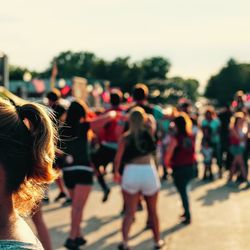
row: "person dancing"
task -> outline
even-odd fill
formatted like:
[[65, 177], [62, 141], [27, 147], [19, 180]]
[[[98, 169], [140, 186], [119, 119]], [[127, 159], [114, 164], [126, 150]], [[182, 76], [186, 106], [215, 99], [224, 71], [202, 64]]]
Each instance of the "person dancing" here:
[[196, 161], [195, 157], [195, 153], [194, 138], [192, 134], [192, 123], [189, 117], [184, 113], [182, 113], [174, 119], [171, 125], [172, 133], [170, 144], [166, 152], [165, 161], [167, 166], [171, 166], [173, 171], [173, 176], [175, 185], [180, 195], [182, 202], [185, 214], [181, 215], [182, 223], [187, 224], [191, 224], [191, 216], [189, 204], [188, 190], [188, 186], [190, 182], [195, 175], [194, 165]]
[[156, 149], [154, 137], [155, 129], [155, 121], [152, 115], [147, 115], [141, 107], [136, 107], [131, 110], [129, 116], [129, 130], [123, 134], [119, 142], [118, 149], [114, 162], [114, 177], [117, 181], [121, 178], [119, 172], [120, 163], [125, 163], [125, 166], [121, 182], [122, 190], [125, 206], [125, 214], [122, 225], [122, 231], [123, 241], [117, 248], [121, 250], [126, 250], [130, 249], [128, 246], [128, 237], [131, 226], [132, 225], [139, 200], [141, 194], [143, 194], [145, 199], [154, 237], [155, 245], [155, 249], [159, 249], [164, 245], [164, 241], [160, 239], [159, 222], [157, 208], [158, 193], [161, 187], [159, 177], [154, 163], [153, 154]]
[[64, 245], [67, 249], [71, 249], [76, 250], [80, 248], [78, 247], [84, 245], [88, 242], [81, 234], [80, 229], [80, 225], [82, 218], [83, 211], [90, 193], [93, 182], [93, 170], [90, 158], [89, 143], [90, 145], [89, 137], [89, 133], [91, 129], [95, 132], [102, 127], [116, 115], [114, 111], [106, 114], [95, 119], [89, 120], [87, 119], [88, 109], [87, 105], [82, 101], [73, 101], [70, 106], [67, 112], [66, 125], [62, 134], [62, 138], [64, 142], [65, 161], [65, 165], [63, 168], [63, 175], [65, 184], [69, 191], [72, 200], [71, 223], [71, 227], [69, 236]]

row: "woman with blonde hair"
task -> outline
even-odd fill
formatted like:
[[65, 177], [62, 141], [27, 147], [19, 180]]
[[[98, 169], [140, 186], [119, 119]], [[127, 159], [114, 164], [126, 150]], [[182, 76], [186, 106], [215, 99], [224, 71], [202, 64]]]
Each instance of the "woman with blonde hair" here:
[[244, 161], [244, 157], [243, 156], [246, 149], [247, 135], [248, 130], [247, 125], [245, 122], [245, 117], [244, 113], [240, 112], [238, 112], [231, 118], [230, 125], [230, 151], [233, 156], [233, 161], [230, 169], [230, 173], [228, 181], [229, 182], [231, 181], [237, 169], [238, 168], [239, 168], [243, 178], [248, 183], [247, 177], [247, 173]]
[[56, 133], [51, 121], [49, 111], [40, 105], [28, 103], [20, 106], [16, 106], [12, 103], [6, 100], [0, 98], [0, 193], [0, 249], [43, 249], [41, 244], [21, 217], [30, 214], [39, 204], [44, 192], [44, 187], [56, 179], [57, 175], [53, 168], [53, 164], [55, 153], [55, 137]]
[[118, 149], [114, 163], [115, 177], [116, 181], [120, 179], [119, 168], [122, 162], [125, 166], [121, 182], [122, 190], [125, 206], [125, 214], [122, 225], [122, 230], [123, 242], [117, 247], [121, 250], [129, 249], [128, 244], [128, 237], [131, 225], [132, 225], [139, 200], [141, 194], [144, 195], [148, 210], [148, 214], [152, 227], [155, 244], [155, 249], [159, 249], [165, 244], [160, 238], [159, 227], [159, 223], [157, 211], [157, 207], [158, 193], [160, 189], [160, 183], [158, 174], [154, 163], [153, 154], [156, 148], [154, 137], [155, 129], [155, 120], [151, 115], [147, 115], [143, 109], [139, 107], [131, 109], [129, 116], [129, 130], [125, 133], [123, 135], [119, 142]]

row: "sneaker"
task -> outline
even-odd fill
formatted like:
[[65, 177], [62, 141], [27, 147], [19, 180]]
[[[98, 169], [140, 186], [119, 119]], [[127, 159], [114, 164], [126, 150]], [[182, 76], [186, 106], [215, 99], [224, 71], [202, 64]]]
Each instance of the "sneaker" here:
[[54, 202], [56, 202], [60, 200], [61, 199], [66, 197], [66, 194], [64, 192], [60, 192], [56, 198], [55, 197]]
[[103, 203], [107, 201], [110, 193], [110, 189], [107, 189], [104, 193], [104, 195], [102, 201]]
[[191, 224], [191, 219], [189, 218], [184, 217], [182, 221], [181, 222], [182, 224], [187, 225]]
[[77, 237], [75, 240], [76, 245], [78, 246], [82, 246], [86, 244], [87, 242], [87, 240], [83, 237]]
[[67, 249], [74, 250], [79, 250], [79, 248], [75, 241], [76, 240], [73, 240], [68, 238], [65, 243], [64, 245]]
[[120, 215], [124, 215], [125, 213], [125, 207], [123, 207], [120, 213]]
[[50, 200], [49, 197], [44, 197], [42, 201], [43, 201], [44, 204], [49, 204]]
[[62, 206], [68, 206], [72, 204], [72, 199], [70, 198], [66, 199], [62, 204]]
[[131, 249], [127, 246], [126, 246], [122, 243], [118, 245], [118, 250], [129, 250]]
[[151, 224], [147, 222], [145, 227], [144, 230], [146, 231], [147, 230], [151, 230], [152, 228]]
[[166, 244], [164, 240], [159, 240], [159, 242], [155, 244], [154, 249], [157, 249], [155, 250], [160, 249]]

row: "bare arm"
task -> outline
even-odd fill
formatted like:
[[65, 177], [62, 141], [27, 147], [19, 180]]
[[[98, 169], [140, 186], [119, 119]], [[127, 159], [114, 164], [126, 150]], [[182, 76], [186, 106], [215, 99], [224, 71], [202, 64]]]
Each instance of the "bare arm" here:
[[151, 134], [154, 135], [156, 131], [156, 126], [157, 128], [156, 124], [156, 121], [154, 117], [152, 116], [154, 115], [148, 115], [148, 121], [147, 122], [150, 129]]
[[173, 137], [172, 137], [169, 145], [167, 149], [166, 154], [164, 158], [165, 158], [165, 163], [168, 168], [170, 165], [171, 160], [173, 156], [174, 151], [177, 145], [177, 140]]
[[90, 126], [92, 130], [96, 133], [98, 133], [99, 129], [100, 129], [108, 122], [116, 117], [116, 113], [115, 111], [111, 111], [103, 115], [98, 116], [98, 117], [93, 119], [88, 122], [90, 122]]
[[115, 174], [119, 174], [119, 169], [121, 165], [122, 157], [125, 150], [125, 138], [122, 136], [118, 143], [118, 149], [114, 159], [114, 172]]

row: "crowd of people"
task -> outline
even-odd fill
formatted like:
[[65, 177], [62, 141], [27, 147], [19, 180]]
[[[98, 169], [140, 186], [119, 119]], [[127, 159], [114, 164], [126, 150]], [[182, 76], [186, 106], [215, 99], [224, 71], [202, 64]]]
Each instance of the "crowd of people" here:
[[[48, 196], [48, 186], [52, 181], [56, 182], [59, 192], [55, 201], [65, 199], [64, 205], [71, 205], [71, 224], [69, 235], [64, 244], [65, 248], [76, 250], [88, 243], [80, 228], [84, 209], [91, 191], [95, 176], [103, 191], [102, 203], [108, 201], [111, 191], [105, 179], [108, 166], [112, 166], [113, 181], [120, 185], [124, 202], [122, 212], [123, 220], [121, 228], [122, 240], [117, 249], [129, 250], [129, 234], [131, 226], [135, 223], [135, 214], [144, 199], [147, 207], [147, 216], [146, 228], [153, 230], [154, 249], [160, 249], [166, 244], [161, 237], [157, 207], [158, 195], [161, 189], [161, 181], [173, 181], [182, 201], [183, 211], [179, 221], [188, 226], [192, 221], [188, 189], [192, 179], [202, 176], [203, 181], [212, 181], [216, 178], [227, 178], [229, 185], [234, 181], [245, 182], [248, 188], [248, 176], [249, 136], [250, 131], [249, 120], [249, 111], [244, 102], [245, 95], [242, 91], [237, 92], [233, 104], [216, 111], [211, 105], [198, 111], [189, 100], [182, 98], [177, 105], [166, 108], [148, 102], [149, 91], [145, 84], [136, 84], [133, 91], [133, 102], [126, 103], [122, 92], [118, 89], [110, 89], [108, 106], [102, 109], [93, 109], [82, 100], [74, 99], [67, 105], [62, 104], [59, 90], [53, 89], [47, 95], [47, 110], [44, 105], [32, 104], [17, 105], [13, 100], [0, 100], [0, 210], [0, 235], [0, 249], [52, 249], [46, 227], [43, 222], [40, 201], [44, 193]], [[19, 216], [28, 213], [33, 210], [33, 218], [41, 244]], [[199, 159], [198, 155], [202, 155], [204, 169], [198, 168]]]

